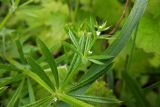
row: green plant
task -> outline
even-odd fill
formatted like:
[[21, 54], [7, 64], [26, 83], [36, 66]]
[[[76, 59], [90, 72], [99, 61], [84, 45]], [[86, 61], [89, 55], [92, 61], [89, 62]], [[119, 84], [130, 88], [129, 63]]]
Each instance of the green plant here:
[[[25, 87], [24, 83], [27, 83], [28, 92], [30, 101], [30, 104], [23, 106], [26, 107], [32, 107], [47, 106], [45, 105], [52, 106], [56, 106], [57, 103], [63, 103], [66, 107], [68, 103], [70, 106], [81, 107], [92, 107], [94, 103], [113, 104], [122, 102], [114, 98], [100, 97], [88, 95], [85, 94], [85, 92], [91, 85], [95, 81], [111, 69], [114, 60], [120, 52], [126, 45], [130, 38], [133, 31], [138, 24], [143, 14], [147, 4], [147, 0], [137, 0], [119, 36], [102, 54], [98, 55], [92, 54], [91, 50], [98, 39], [109, 39], [98, 35], [100, 32], [107, 29], [105, 27], [105, 23], [100, 26], [96, 26], [98, 29], [98, 31], [95, 31], [95, 23], [91, 17], [88, 27], [89, 31], [85, 32], [84, 30], [84, 35], [81, 35], [79, 38], [75, 35], [78, 33], [74, 31], [75, 29], [70, 28], [66, 28], [66, 32], [67, 31], [72, 44], [65, 42], [64, 47], [70, 48], [74, 53], [73, 57], [69, 64], [66, 62], [66, 71], [61, 73], [58, 69], [58, 59], [59, 58], [55, 59], [47, 46], [40, 40], [36, 40], [42, 52], [42, 56], [37, 61], [30, 55], [29, 57], [25, 57], [22, 46], [20, 41], [16, 41], [16, 43], [20, 58], [20, 60], [16, 60], [8, 56], [4, 58], [7, 60], [8, 64], [0, 64], [1, 69], [9, 71], [18, 71], [17, 75], [12, 77], [1, 79], [6, 82], [2, 82], [0, 92], [2, 92], [6, 89], [5, 85], [13, 81], [17, 81], [22, 80], [13, 96], [12, 97], [7, 106], [9, 107], [13, 107], [18, 99], [24, 97], [20, 95], [23, 91], [23, 87]], [[136, 82], [124, 71], [123, 76], [124, 80], [130, 89], [135, 95], [135, 99], [140, 106], [145, 107], [148, 103], [143, 96], [142, 91]], [[35, 81], [45, 89], [47, 93], [46, 97], [36, 101], [33, 88], [33, 85], [30, 79], [31, 77]], [[87, 72], [76, 82], [73, 81], [75, 77], [79, 71], [79, 67], [84, 64], [85, 65], [90, 64], [91, 62], [91, 66]], [[67, 59], [65, 55], [62, 55], [61, 60], [63, 60]], [[6, 22], [6, 21], [1, 24], [2, 28]], [[17, 80], [17, 76], [22, 77], [18, 80]], [[63, 75], [64, 78], [60, 78], [60, 75]]]

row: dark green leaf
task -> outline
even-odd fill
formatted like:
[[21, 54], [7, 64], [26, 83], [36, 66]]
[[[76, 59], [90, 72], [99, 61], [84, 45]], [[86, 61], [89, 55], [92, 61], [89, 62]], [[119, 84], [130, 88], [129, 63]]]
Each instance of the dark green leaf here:
[[41, 65], [37, 64], [37, 62], [32, 58], [28, 58], [28, 62], [32, 68], [32, 71], [35, 73], [47, 84], [54, 90], [55, 90], [55, 88], [53, 84], [47, 75], [40, 66]]
[[23, 80], [20, 84], [16, 91], [9, 102], [7, 106], [8, 107], [14, 107], [15, 104], [18, 99], [19, 98], [20, 98], [23, 88], [24, 84], [25, 81]]
[[53, 56], [45, 44], [40, 40], [38, 40], [38, 42], [43, 53], [52, 71], [56, 84], [57, 88], [59, 87], [59, 79], [57, 67], [55, 60]]
[[22, 46], [19, 40], [17, 40], [16, 43], [17, 48], [19, 53], [20, 59], [22, 63], [26, 63], [26, 61], [22, 47]]

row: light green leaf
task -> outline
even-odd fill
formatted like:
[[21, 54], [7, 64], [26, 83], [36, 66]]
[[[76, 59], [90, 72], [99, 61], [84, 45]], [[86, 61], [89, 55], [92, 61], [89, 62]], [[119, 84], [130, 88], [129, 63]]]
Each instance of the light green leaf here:
[[61, 100], [75, 107], [95, 107], [91, 105], [77, 99], [71, 96], [69, 96], [64, 94], [60, 94], [58, 95], [60, 99]]
[[79, 47], [79, 45], [75, 36], [71, 30], [69, 28], [69, 32], [68, 33], [70, 34], [68, 34], [72, 42], [77, 49], [81, 49]]
[[159, 8], [160, 1], [158, 0], [150, 0], [148, 4], [148, 7], [146, 12], [145, 13], [144, 18], [143, 16], [142, 20], [139, 25], [138, 34], [136, 43], [137, 47], [144, 49], [147, 52], [151, 52], [149, 53], [153, 52], [158, 54], [159, 56], [160, 52], [160, 47], [159, 43], [160, 35], [159, 37], [160, 33], [159, 29], [160, 27], [160, 13], [159, 15], [160, 7]]
[[95, 59], [87, 59], [90, 61], [96, 64], [100, 65], [104, 65], [104, 63], [99, 61]]
[[100, 60], [101, 59], [105, 60], [113, 58], [112, 56], [102, 55], [92, 55], [88, 57], [90, 58]]

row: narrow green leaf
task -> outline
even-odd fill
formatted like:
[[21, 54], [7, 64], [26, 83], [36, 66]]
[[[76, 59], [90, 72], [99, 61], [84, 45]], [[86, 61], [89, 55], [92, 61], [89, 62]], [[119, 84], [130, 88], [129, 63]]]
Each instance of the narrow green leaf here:
[[7, 106], [8, 107], [14, 107], [14, 106], [16, 102], [20, 97], [23, 89], [24, 83], [26, 81], [23, 80], [20, 84], [16, 91], [9, 102]]
[[96, 64], [100, 65], [104, 65], [104, 63], [99, 61], [95, 59], [87, 59], [90, 61]]
[[54, 91], [55, 89], [55, 88], [53, 84], [47, 75], [36, 61], [32, 58], [28, 58], [28, 62], [32, 68], [32, 71], [38, 75], [47, 85], [48, 83], [48, 87], [49, 85]]
[[149, 107], [149, 104], [145, 98], [145, 97], [140, 86], [139, 85], [136, 80], [131, 77], [127, 72], [123, 72], [122, 75], [123, 78], [126, 84], [126, 88], [128, 88], [130, 92], [131, 92], [134, 97], [134, 98], [136, 101], [138, 105], [136, 106], [141, 107]]
[[26, 63], [26, 61], [22, 47], [22, 45], [19, 40], [16, 40], [16, 45], [19, 53], [20, 59], [22, 63]]
[[86, 40], [85, 42], [85, 36], [83, 34], [80, 38], [79, 43], [78, 43], [80, 47], [80, 49], [78, 50], [80, 50], [82, 54], [84, 54], [85, 48], [85, 44]]
[[74, 107], [95, 107], [91, 105], [77, 99], [71, 96], [69, 96], [65, 94], [58, 94], [60, 100], [61, 100], [69, 104]]
[[106, 104], [117, 104], [123, 102], [115, 98], [111, 97], [100, 97], [94, 96], [80, 95], [73, 95], [73, 97], [77, 98], [77, 99], [89, 102], [98, 103], [99, 103], [103, 104], [101, 103]]
[[53, 56], [45, 44], [40, 40], [38, 40], [38, 42], [43, 53], [46, 59], [46, 60], [48, 63], [51, 69], [56, 83], [56, 87], [58, 88], [59, 86], [59, 79], [57, 67], [55, 60]]
[[23, 107], [41, 107], [43, 104], [51, 101], [53, 97], [51, 96], [46, 97], [44, 98], [29, 104], [22, 106]]
[[113, 56], [101, 55], [91, 55], [93, 56], [89, 56], [88, 58], [100, 60], [107, 60], [113, 58]]
[[107, 71], [112, 67], [112, 62], [108, 63], [106, 68], [100, 72], [99, 71], [100, 68], [105, 66], [106, 65], [102, 65], [97, 67], [98, 66], [93, 66], [91, 67], [89, 72], [88, 72], [84, 75], [82, 77], [77, 85], [69, 89], [69, 91], [74, 91], [79, 89], [87, 85], [92, 83], [93, 82], [98, 78], [100, 77]]
[[35, 102], [35, 98], [33, 89], [30, 79], [28, 77], [27, 82], [29, 95], [30, 103]]
[[69, 33], [68, 31], [69, 35], [69, 36], [71, 40], [77, 49], [81, 49], [79, 47], [79, 45], [77, 41], [75, 36], [71, 30], [69, 28]]
[[86, 39], [84, 53], [85, 51], [88, 55], [89, 48], [91, 43], [91, 37], [89, 36], [87, 36]]

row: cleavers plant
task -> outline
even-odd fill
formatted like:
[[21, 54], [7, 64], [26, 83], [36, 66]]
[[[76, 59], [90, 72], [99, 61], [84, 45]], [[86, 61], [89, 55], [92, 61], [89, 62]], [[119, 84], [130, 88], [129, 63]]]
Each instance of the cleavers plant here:
[[[24, 56], [23, 47], [19, 40], [16, 41], [16, 43], [20, 58], [20, 61], [9, 57], [5, 57], [9, 64], [0, 64], [0, 69], [4, 69], [10, 71], [16, 71], [21, 73], [13, 77], [8, 78], [5, 80], [12, 80], [16, 81], [20, 80], [22, 81], [19, 85], [16, 91], [9, 102], [7, 107], [14, 107], [18, 99], [21, 98], [21, 94], [26, 83], [27, 83], [28, 91], [31, 103], [27, 105], [23, 105], [23, 107], [38, 107], [46, 105], [51, 106], [57, 106], [57, 103], [65, 106], [82, 107], [94, 107], [93, 103], [113, 104], [117, 104], [122, 102], [115, 98], [110, 98], [95, 96], [90, 96], [85, 94], [85, 92], [91, 85], [95, 81], [111, 69], [114, 59], [120, 52], [124, 47], [130, 38], [132, 33], [138, 24], [143, 14], [147, 4], [147, 0], [136, 0], [135, 4], [124, 26], [121, 31], [120, 35], [113, 42], [102, 54], [98, 55], [92, 55], [92, 48], [98, 39], [109, 39], [98, 35], [101, 31], [106, 30], [105, 23], [100, 26], [96, 26], [98, 30], [95, 30], [95, 23], [91, 17], [88, 27], [89, 29], [89, 34], [84, 34], [77, 38], [76, 34], [73, 29], [67, 26], [66, 30], [72, 43], [65, 42], [64, 47], [70, 48], [74, 53], [73, 57], [70, 64], [63, 64], [67, 66], [67, 73], [62, 74], [64, 79], [60, 78], [60, 73], [58, 69], [58, 65], [57, 61], [53, 56], [49, 48], [39, 39], [37, 41], [39, 47], [42, 53], [41, 61], [37, 60], [37, 62], [32, 56], [26, 57]], [[31, 83], [30, 77], [31, 78], [44, 88], [48, 93], [46, 97], [36, 101], [34, 94], [33, 87]], [[78, 72], [78, 68], [83, 64], [87, 64], [91, 62], [91, 66], [87, 72], [83, 74], [76, 84], [72, 84], [73, 80]], [[145, 107], [145, 103], [146, 104], [139, 89], [135, 94], [141, 95], [140, 98], [142, 99], [137, 99], [142, 107]], [[129, 75], [125, 71], [124, 76], [127, 84], [127, 80], [132, 81]], [[5, 84], [0, 84], [0, 92], [6, 89]], [[49, 72], [46, 71], [42, 66], [41, 62], [45, 63], [46, 66]], [[5, 25], [7, 18], [1, 23], [0, 29]], [[17, 6], [20, 1], [17, 0]], [[138, 86], [135, 82], [133, 85]]]

